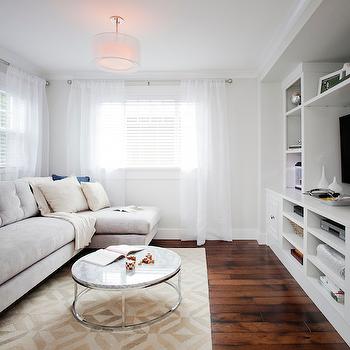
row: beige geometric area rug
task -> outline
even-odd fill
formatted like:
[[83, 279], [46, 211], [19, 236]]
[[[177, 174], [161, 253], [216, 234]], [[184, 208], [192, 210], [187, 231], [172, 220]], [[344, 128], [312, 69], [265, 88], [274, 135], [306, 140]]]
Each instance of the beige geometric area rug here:
[[[0, 315], [0, 349], [37, 350], [51, 349], [64, 350], [98, 350], [102, 349], [125, 350], [180, 350], [185, 349], [208, 350], [212, 349], [211, 340], [211, 332], [206, 257], [204, 248], [173, 248], [182, 258], [182, 268], [181, 285], [183, 300], [176, 311], [164, 319], [151, 325], [133, 330], [113, 332], [92, 330], [81, 325], [72, 315], [70, 309], [73, 297], [73, 283], [70, 273], [70, 265], [64, 266], [40, 286], [36, 288], [12, 308]], [[126, 297], [127, 322], [143, 321], [150, 317], [158, 315], [176, 300], [176, 294], [171, 287], [162, 284], [142, 291], [134, 291]], [[79, 312], [83, 312], [87, 319], [94, 322], [111, 325], [120, 323], [120, 296], [118, 292], [92, 291], [84, 295], [80, 302]]]

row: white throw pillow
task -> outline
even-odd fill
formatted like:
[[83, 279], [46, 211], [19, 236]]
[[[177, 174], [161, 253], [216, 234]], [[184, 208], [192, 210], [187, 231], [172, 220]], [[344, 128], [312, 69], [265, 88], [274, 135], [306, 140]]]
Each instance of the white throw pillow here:
[[50, 206], [54, 212], [66, 212], [70, 213], [79, 211], [88, 210], [88, 206], [80, 185], [76, 178], [77, 177], [69, 177], [64, 179], [52, 182], [52, 183], [40, 185], [39, 187]]
[[95, 183], [83, 182], [85, 183], [81, 183], [81, 186], [88, 203], [89, 207], [92, 211], [96, 211], [101, 209], [103, 208], [110, 207], [110, 203], [106, 192], [103, 187], [100, 183]]
[[49, 205], [39, 187], [41, 185], [46, 184], [54, 182], [53, 181], [52, 177], [25, 177], [27, 178], [23, 178], [23, 180], [27, 180], [30, 185], [32, 189], [34, 197], [37, 203], [39, 211], [43, 216], [52, 212], [52, 210]]

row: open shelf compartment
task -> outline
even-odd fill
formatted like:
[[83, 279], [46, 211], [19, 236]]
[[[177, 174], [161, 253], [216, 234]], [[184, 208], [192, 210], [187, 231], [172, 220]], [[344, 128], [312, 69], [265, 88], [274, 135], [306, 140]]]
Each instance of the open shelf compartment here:
[[283, 201], [283, 216], [296, 224], [301, 227], [304, 228], [304, 217], [294, 212], [294, 208], [296, 205], [296, 204], [285, 199]]
[[[308, 278], [313, 285], [326, 299], [335, 309], [335, 310], [343, 315], [345, 311], [345, 304], [343, 304], [338, 302], [332, 297], [330, 292], [326, 289], [323, 286], [320, 281], [320, 276], [325, 276], [325, 275], [313, 262], [308, 259], [307, 260], [306, 266], [307, 276]], [[346, 298], [343, 299], [345, 299], [345, 303], [346, 303]], [[342, 287], [337, 286], [340, 288]]]
[[302, 153], [300, 149], [299, 152], [286, 152], [286, 160], [285, 158], [286, 164], [286, 180], [285, 178], [286, 183], [285, 183], [287, 188], [291, 188], [295, 189], [302, 190], [303, 184], [303, 179], [302, 181], [303, 176], [302, 155]]
[[282, 248], [286, 256], [300, 269], [302, 269], [305, 258], [303, 258], [303, 261], [298, 260], [297, 258], [292, 255], [292, 249], [296, 249], [300, 251], [301, 250], [297, 248], [295, 242], [292, 240], [288, 239], [288, 236], [284, 235], [283, 234], [282, 241]]
[[308, 254], [308, 261], [309, 261], [315, 266], [334, 283], [340, 288], [345, 291], [345, 280], [338, 275], [324, 263], [315, 255]]
[[301, 100], [299, 104], [293, 104], [291, 100], [292, 96], [296, 94], [298, 94], [301, 96], [302, 96], [301, 85], [301, 79], [300, 77], [296, 80], [286, 89], [285, 93], [286, 109], [286, 113], [295, 109], [300, 105], [301, 105], [302, 101]]
[[345, 240], [341, 239], [336, 233], [329, 232], [321, 228], [321, 220], [326, 219], [322, 216], [315, 213], [309, 210], [308, 213], [308, 226], [307, 228], [308, 232], [319, 240], [328, 245], [343, 255], [346, 255], [346, 245]]
[[301, 113], [297, 113], [299, 114], [291, 114], [287, 115], [286, 120], [286, 131], [287, 135], [286, 140], [287, 144], [286, 145], [286, 150], [293, 150], [298, 149], [300, 150], [302, 145], [301, 126]]

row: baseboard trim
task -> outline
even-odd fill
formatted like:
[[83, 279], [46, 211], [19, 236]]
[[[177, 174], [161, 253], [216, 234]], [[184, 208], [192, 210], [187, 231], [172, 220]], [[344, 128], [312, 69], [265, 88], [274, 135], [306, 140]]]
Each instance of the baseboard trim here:
[[181, 239], [182, 235], [182, 229], [178, 228], [159, 228], [157, 233], [154, 239], [163, 239], [165, 240], [170, 239], [168, 240], [177, 239]]
[[[232, 231], [233, 240], [257, 240], [259, 244], [266, 244], [265, 234], [259, 233], [257, 229], [236, 229], [235, 227]], [[181, 239], [183, 230], [180, 228], [159, 228], [157, 233], [154, 239], [162, 239], [166, 240]]]

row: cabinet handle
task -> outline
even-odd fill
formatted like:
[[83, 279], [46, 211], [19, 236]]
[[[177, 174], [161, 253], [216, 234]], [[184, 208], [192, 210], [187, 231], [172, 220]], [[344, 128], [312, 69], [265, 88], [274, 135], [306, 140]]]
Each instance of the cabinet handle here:
[[270, 218], [272, 220], [276, 219], [275, 218], [275, 216], [271, 215]]

